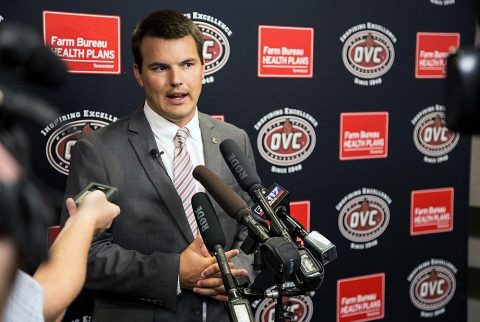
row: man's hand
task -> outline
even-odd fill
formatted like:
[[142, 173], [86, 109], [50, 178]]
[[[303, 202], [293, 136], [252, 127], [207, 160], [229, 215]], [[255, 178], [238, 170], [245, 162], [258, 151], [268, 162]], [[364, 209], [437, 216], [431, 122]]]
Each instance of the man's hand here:
[[[205, 296], [209, 296], [216, 300], [221, 301], [227, 301], [228, 297], [224, 286], [219, 266], [216, 262], [213, 264], [206, 268], [201, 274], [202, 278], [197, 282], [197, 286], [192, 290], [196, 293]], [[236, 269], [234, 263], [230, 262], [229, 261], [229, 265], [233, 278], [248, 276], [248, 273], [246, 269]], [[228, 261], [239, 254], [239, 250], [233, 249], [225, 253]]]
[[[227, 298], [221, 277], [219, 268], [217, 263], [215, 257], [211, 256], [206, 249], [201, 236], [197, 236], [195, 240], [180, 255], [180, 270], [179, 274], [180, 282], [180, 287], [186, 289], [191, 289], [198, 294], [211, 297], [220, 301], [225, 301]], [[235, 268], [233, 263], [229, 263], [234, 277], [241, 276], [246, 276], [246, 270]], [[225, 253], [228, 260], [238, 255], [239, 251], [235, 249]]]
[[203, 240], [201, 236], [197, 236], [193, 242], [180, 254], [180, 262], [179, 275], [180, 287], [184, 289], [193, 289], [196, 285], [199, 279], [201, 279], [201, 274], [205, 268], [211, 266], [216, 262], [214, 257], [210, 256], [206, 250]]
[[116, 205], [108, 201], [104, 193], [98, 190], [91, 192], [83, 199], [78, 208], [72, 198], [68, 198], [66, 201], [66, 206], [69, 213], [72, 218], [76, 215], [86, 217], [82, 219], [89, 219], [93, 222], [95, 230], [95, 234], [110, 228], [113, 221], [120, 213], [120, 208]]

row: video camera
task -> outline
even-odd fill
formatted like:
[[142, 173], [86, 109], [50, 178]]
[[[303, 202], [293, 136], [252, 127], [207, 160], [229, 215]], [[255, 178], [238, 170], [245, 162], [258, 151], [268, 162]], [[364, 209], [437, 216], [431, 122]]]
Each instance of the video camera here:
[[[56, 209], [50, 197], [45, 192], [45, 186], [30, 169], [28, 160], [29, 150], [29, 141], [24, 128], [24, 121], [37, 123], [43, 126], [60, 115], [55, 108], [40, 98], [22, 91], [16, 92], [0, 83], [0, 143], [16, 161], [21, 171], [21, 175], [13, 182], [0, 182], [0, 204], [2, 208], [0, 215], [0, 237], [12, 238], [17, 244], [24, 263], [22, 268], [28, 271], [32, 269], [47, 256], [47, 227], [52, 225], [55, 217]], [[56, 86], [61, 84], [66, 78], [67, 73], [64, 65], [43, 43], [42, 37], [29, 27], [4, 20], [0, 24], [0, 66], [12, 72], [15, 77], [21, 80], [26, 80], [41, 86]]]

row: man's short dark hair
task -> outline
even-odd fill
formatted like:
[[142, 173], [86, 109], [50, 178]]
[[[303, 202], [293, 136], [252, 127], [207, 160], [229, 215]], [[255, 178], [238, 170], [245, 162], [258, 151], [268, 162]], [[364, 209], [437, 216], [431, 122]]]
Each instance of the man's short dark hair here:
[[134, 61], [141, 73], [141, 71], [143, 58], [141, 54], [140, 47], [143, 39], [148, 36], [165, 39], [179, 39], [191, 35], [195, 41], [199, 57], [203, 65], [203, 37], [201, 32], [197, 26], [189, 19], [181, 13], [173, 10], [161, 10], [152, 13], [142, 19], [133, 31], [131, 40], [132, 50]]

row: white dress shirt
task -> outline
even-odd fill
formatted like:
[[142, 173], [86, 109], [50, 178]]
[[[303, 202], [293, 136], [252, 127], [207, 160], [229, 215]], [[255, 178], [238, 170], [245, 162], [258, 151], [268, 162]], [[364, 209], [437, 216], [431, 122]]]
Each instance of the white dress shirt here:
[[[145, 100], [144, 108], [144, 112], [147, 120], [153, 132], [158, 149], [161, 154], [161, 158], [168, 174], [173, 181], [174, 158], [175, 142], [175, 136], [179, 128], [177, 125], [169, 121], [152, 110], [152, 109]], [[198, 116], [198, 110], [196, 107], [194, 116], [192, 120], [184, 126], [189, 129], [189, 135], [186, 141], [186, 146], [194, 168], [199, 165], [205, 165], [203, 150], [203, 146]], [[205, 192], [205, 190], [201, 184], [196, 180], [197, 192]]]

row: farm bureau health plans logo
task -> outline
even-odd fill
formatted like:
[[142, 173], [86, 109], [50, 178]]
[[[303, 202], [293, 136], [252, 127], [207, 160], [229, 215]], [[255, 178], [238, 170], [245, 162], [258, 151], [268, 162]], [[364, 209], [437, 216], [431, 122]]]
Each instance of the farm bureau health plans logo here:
[[75, 13], [63, 12], [43, 11], [43, 31], [45, 44], [49, 46], [54, 54], [63, 60], [71, 73], [110, 74], [121, 74], [121, 65], [120, 16], [113, 16]]
[[76, 142], [78, 140], [85, 135], [118, 120], [118, 118], [107, 113], [103, 112], [93, 111], [85, 109], [86, 110], [74, 112], [60, 116], [44, 127], [40, 132], [43, 136], [48, 137], [46, 148], [46, 155], [49, 162], [54, 169], [63, 174], [68, 175], [72, 149]]
[[342, 58], [345, 66], [349, 72], [355, 76], [354, 83], [363, 86], [370, 86], [382, 84], [382, 76], [389, 71], [393, 64], [395, 56], [394, 44], [397, 40], [391, 31], [380, 25], [368, 22], [356, 25], [350, 28], [340, 37], [340, 41], [344, 44], [342, 52]]
[[257, 147], [261, 156], [267, 161], [272, 164], [271, 172], [284, 174], [289, 173], [293, 173], [302, 170], [302, 166], [301, 162], [308, 158], [315, 148], [316, 136], [314, 129], [319, 123], [310, 115], [306, 112], [296, 109], [286, 107], [271, 112], [261, 118], [253, 127], [258, 131], [257, 143]]
[[265, 26], [259, 25], [258, 48], [258, 77], [304, 77], [311, 78], [313, 75], [313, 58], [314, 28], [291, 27], [271, 26]]
[[220, 20], [212, 16], [196, 12], [191, 13], [185, 13], [184, 15], [193, 21], [199, 28], [202, 33], [204, 41], [203, 50], [203, 56], [205, 64], [205, 79], [201, 82], [204, 84], [213, 83], [214, 79], [213, 74], [215, 73], [225, 66], [229, 58], [230, 52], [230, 45], [228, 39], [232, 34], [232, 32], [226, 24]]

